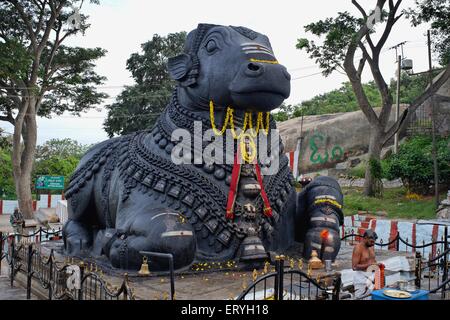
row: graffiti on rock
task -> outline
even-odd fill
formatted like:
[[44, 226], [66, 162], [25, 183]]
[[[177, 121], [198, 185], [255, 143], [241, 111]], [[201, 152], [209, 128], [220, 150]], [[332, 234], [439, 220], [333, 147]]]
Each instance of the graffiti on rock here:
[[[344, 151], [342, 147], [338, 145], [333, 146], [330, 153], [327, 147], [325, 146], [322, 148], [323, 143], [326, 141], [326, 137], [319, 133], [314, 133], [316, 134], [312, 135], [309, 141], [309, 145], [311, 152], [310, 161], [315, 164], [324, 164], [330, 160], [330, 162], [336, 162], [343, 159]], [[324, 154], [323, 155], [319, 149], [323, 149]], [[328, 156], [331, 154], [331, 157]]]

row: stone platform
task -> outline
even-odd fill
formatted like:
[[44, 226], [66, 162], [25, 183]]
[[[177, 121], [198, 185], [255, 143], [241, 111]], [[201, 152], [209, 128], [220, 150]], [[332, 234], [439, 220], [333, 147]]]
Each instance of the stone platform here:
[[[196, 263], [187, 270], [177, 271], [175, 277], [175, 299], [180, 300], [220, 300], [236, 298], [252, 281], [253, 271], [242, 271], [233, 261], [219, 263], [215, 262], [204, 262]], [[143, 277], [134, 272], [127, 272], [131, 288], [133, 288], [136, 299], [143, 300], [168, 299], [170, 292], [170, 281], [168, 273], [151, 273], [150, 276]], [[98, 268], [102, 270], [103, 278], [113, 286], [119, 287], [122, 283], [125, 271], [111, 268], [106, 261], [92, 259], [88, 257], [74, 257], [74, 263], [84, 262], [87, 268]], [[333, 266], [333, 272], [351, 268], [351, 258], [353, 247], [344, 244]], [[285, 267], [293, 263], [297, 270], [301, 256], [301, 246], [297, 244], [282, 254], [286, 256]], [[52, 241], [42, 245], [41, 251], [47, 255], [52, 247], [55, 251], [56, 258], [63, 263], [65, 259], [61, 254], [62, 245], [61, 241]], [[413, 255], [410, 253], [382, 250], [376, 250], [377, 261], [385, 260], [391, 257]], [[263, 274], [264, 268], [256, 270], [258, 277]], [[304, 261], [302, 271], [307, 272], [307, 265]], [[269, 265], [268, 272], [274, 271], [274, 265]]]

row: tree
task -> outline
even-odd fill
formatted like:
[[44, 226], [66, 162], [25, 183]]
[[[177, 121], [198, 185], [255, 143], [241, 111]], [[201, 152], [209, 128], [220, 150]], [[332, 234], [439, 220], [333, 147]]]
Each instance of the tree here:
[[105, 131], [111, 138], [115, 134], [120, 135], [152, 127], [157, 118], [166, 106], [176, 82], [171, 80], [166, 69], [167, 59], [183, 52], [186, 36], [186, 32], [179, 32], [177, 33], [172, 33], [165, 37], [155, 34], [151, 40], [141, 45], [143, 53], [133, 53], [127, 61], [127, 69], [131, 72], [136, 84], [132, 86], [126, 87], [118, 97], [116, 102], [107, 106], [108, 114], [104, 124]]
[[293, 118], [293, 115], [295, 107], [293, 105], [282, 103], [282, 104], [279, 108], [278, 112], [274, 113], [273, 116], [275, 120], [275, 121], [280, 122], [285, 121], [289, 119]]
[[[429, 77], [428, 73], [423, 73], [416, 75], [410, 75], [402, 71], [400, 81], [400, 103], [405, 104], [410, 104], [414, 102], [414, 100], [421, 96], [424, 91], [425, 91], [429, 84]], [[392, 79], [390, 86], [392, 93], [396, 90], [397, 83], [397, 79]], [[438, 75], [441, 71], [433, 70], [433, 78]]]
[[[52, 155], [52, 156], [40, 159], [41, 160], [36, 161], [35, 166], [33, 173], [33, 180], [36, 181], [37, 177], [42, 175], [59, 176], [64, 176], [65, 187], [69, 182], [71, 176], [75, 170], [80, 160], [80, 157], [72, 155], [58, 156], [60, 155]], [[58, 189], [58, 194], [60, 191]]]
[[0, 149], [6, 149], [11, 147], [11, 139], [4, 134], [4, 131], [1, 127], [0, 129]]
[[431, 30], [433, 49], [438, 55], [442, 65], [447, 65], [450, 61], [450, 0], [415, 0], [416, 7], [408, 9], [406, 12], [411, 19], [413, 25], [416, 26], [425, 23], [431, 22]]
[[[316, 115], [343, 112], [350, 112], [359, 110], [358, 104], [351, 86], [350, 82], [345, 82], [341, 87], [326, 93], [318, 95], [309, 100], [303, 102], [298, 106], [296, 106], [293, 116], [298, 117], [302, 115]], [[374, 106], [379, 106], [381, 101], [379, 91], [378, 91], [374, 82], [370, 82], [363, 85], [365, 91], [371, 104]]]
[[[430, 136], [414, 136], [401, 145], [397, 154], [390, 155], [385, 161], [387, 178], [391, 179], [400, 178], [408, 191], [420, 194], [426, 195], [430, 193], [434, 178], [432, 151], [432, 140]], [[438, 138], [437, 143], [437, 159], [439, 172], [441, 172], [439, 184], [450, 186], [450, 138]]]
[[[336, 70], [343, 70], [348, 77], [360, 109], [362, 110], [370, 125], [369, 159], [370, 163], [379, 162], [383, 145], [397, 132], [408, 116], [446, 81], [450, 75], [450, 68], [446, 69], [444, 75], [415, 100], [408, 110], [404, 112], [397, 122], [388, 128], [388, 122], [391, 113], [393, 101], [391, 89], [386, 82], [380, 70], [380, 54], [394, 26], [403, 15], [399, 10], [402, 0], [376, 0], [376, 9], [368, 13], [356, 0], [352, 0], [352, 4], [356, 7], [362, 16], [358, 18], [353, 16], [348, 12], [340, 12], [337, 17], [318, 21], [305, 26], [305, 31], [311, 33], [316, 36], [325, 38], [322, 44], [318, 44], [305, 38], [298, 39], [297, 48], [306, 50], [310, 57], [316, 60], [326, 77]], [[361, 80], [362, 72], [368, 63], [371, 73], [381, 97], [381, 111], [377, 114], [369, 100]], [[374, 177], [371, 168], [376, 166], [368, 166], [366, 171], [364, 189], [364, 194], [368, 196], [375, 196], [378, 182]], [[384, 23], [384, 28], [377, 42], [372, 38], [374, 23], [379, 21]], [[361, 52], [362, 56], [356, 64], [355, 58], [357, 51]]]
[[[350, 82], [344, 82], [340, 88], [321, 94], [317, 95], [310, 99], [295, 105], [281, 105], [278, 112], [274, 114], [275, 121], [285, 121], [289, 119], [305, 116], [337, 113], [346, 112], [352, 112], [360, 109]], [[425, 91], [429, 83], [428, 75], [424, 73], [416, 75], [412, 75], [402, 72], [401, 77], [400, 102], [403, 104], [410, 104]], [[371, 106], [381, 106], [381, 98], [380, 93], [374, 81], [362, 84]], [[391, 78], [390, 85], [391, 91], [396, 90], [396, 80]], [[432, 75], [437, 76], [441, 71], [435, 70]]]
[[81, 158], [92, 145], [85, 145], [81, 144], [75, 140], [68, 138], [64, 139], [52, 139], [37, 147], [36, 152], [36, 159], [33, 172], [33, 181], [35, 181], [39, 175], [64, 176], [66, 185], [68, 184], [71, 176], [75, 170]]
[[[94, 72], [94, 61], [104, 56], [105, 50], [98, 48], [67, 47], [63, 43], [68, 37], [78, 34], [84, 34], [89, 26], [86, 16], [78, 12], [83, 0], [1, 0], [0, 6], [0, 120], [9, 122], [14, 125], [12, 158], [15, 186], [20, 208], [26, 218], [30, 218], [32, 214], [31, 175], [35, 154], [37, 134], [36, 116], [51, 117], [53, 113], [60, 114], [66, 111], [77, 115], [101, 102], [107, 95], [96, 92], [95, 85], [101, 85], [105, 79]], [[95, 4], [99, 0], [90, 0]]]
[[12, 145], [11, 143], [11, 139], [3, 134], [3, 131], [0, 127], [0, 198], [4, 196], [9, 198], [14, 196], [15, 190], [12, 172], [11, 149]]
[[52, 139], [45, 142], [42, 146], [37, 146], [36, 153], [36, 160], [42, 160], [48, 158], [54, 157], [63, 158], [73, 157], [79, 159], [83, 156], [86, 151], [92, 146], [90, 145], [83, 145], [75, 140], [68, 138], [63, 139]]

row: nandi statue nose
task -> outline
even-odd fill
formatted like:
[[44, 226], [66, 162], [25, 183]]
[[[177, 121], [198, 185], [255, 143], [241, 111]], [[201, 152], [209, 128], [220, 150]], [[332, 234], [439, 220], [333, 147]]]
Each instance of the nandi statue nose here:
[[251, 62], [247, 64], [247, 69], [245, 69], [245, 74], [248, 76], [252, 77], [256, 77], [261, 76], [264, 72], [265, 70], [262, 64], [253, 62]]

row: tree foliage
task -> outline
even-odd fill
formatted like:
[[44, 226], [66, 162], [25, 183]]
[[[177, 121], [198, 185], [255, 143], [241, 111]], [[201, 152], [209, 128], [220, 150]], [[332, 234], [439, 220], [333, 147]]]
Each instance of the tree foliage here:
[[15, 193], [15, 189], [12, 171], [12, 166], [11, 153], [12, 145], [10, 139], [3, 134], [3, 131], [0, 127], [0, 197], [12, 198]]
[[85, 145], [81, 144], [75, 140], [68, 138], [63, 139], [53, 139], [46, 141], [43, 145], [37, 146], [36, 155], [36, 160], [42, 160], [48, 158], [67, 158], [72, 157], [80, 159], [91, 146], [92, 145]]
[[[105, 55], [106, 50], [99, 48], [70, 47], [63, 44], [64, 40], [77, 34], [84, 34], [89, 26], [86, 15], [79, 14], [79, 25], [75, 28], [67, 20], [75, 14], [74, 8], [79, 7], [82, 1], [48, 1], [6, 0], [0, 2], [0, 111], [1, 119], [14, 124], [13, 117], [14, 110], [19, 109], [21, 100], [25, 97], [35, 97], [39, 102], [36, 109], [37, 116], [51, 117], [51, 114], [61, 114], [66, 111], [76, 115], [100, 103], [107, 95], [96, 91], [96, 86], [102, 84], [106, 78], [97, 74], [94, 70], [94, 62]], [[99, 1], [90, 1], [97, 4]]]
[[142, 44], [142, 53], [133, 53], [127, 61], [127, 68], [131, 73], [136, 84], [125, 88], [113, 104], [106, 106], [108, 110], [108, 114], [104, 124], [104, 127], [109, 136], [125, 134], [136, 131], [152, 127], [156, 120], [167, 104], [175, 84], [170, 78], [166, 69], [167, 58], [180, 54], [183, 50], [186, 37], [186, 32], [170, 33], [165, 37], [155, 34], [151, 40]]
[[[38, 176], [44, 175], [57, 176], [64, 176], [65, 187], [67, 187], [71, 176], [75, 170], [81, 158], [77, 155], [68, 155], [55, 155], [37, 160], [33, 171], [33, 177], [32, 181], [35, 182]], [[58, 193], [62, 192], [59, 189], [57, 192]]]
[[[97, 91], [97, 87], [106, 79], [94, 71], [95, 61], [105, 55], [105, 50], [98, 48], [67, 47], [64, 42], [68, 37], [84, 34], [89, 27], [86, 16], [79, 12], [83, 4], [84, 0], [1, 0], [0, 8], [0, 121], [6, 121], [14, 125], [12, 157], [14, 180], [20, 209], [26, 218], [31, 218], [33, 213], [31, 187], [31, 178], [37, 142], [37, 116], [49, 117], [53, 114], [60, 114], [66, 111], [77, 115], [101, 102], [106, 95]], [[98, 4], [98, 0], [89, 1]]]
[[[430, 136], [415, 136], [399, 146], [399, 152], [388, 157], [385, 161], [385, 168], [388, 179], [392, 179], [401, 178], [405, 186], [412, 192], [423, 194], [429, 194], [433, 183], [434, 176], [432, 150], [432, 140]], [[438, 138], [437, 143], [437, 158], [440, 183], [450, 186], [450, 138]]]
[[297, 49], [304, 50], [310, 55], [310, 58], [315, 60], [322, 70], [324, 76], [328, 76], [334, 71], [340, 68], [343, 69], [343, 63], [347, 53], [348, 45], [353, 41], [358, 29], [364, 22], [362, 19], [357, 19], [348, 12], [339, 12], [336, 18], [327, 18], [304, 26], [304, 30], [318, 37], [324, 37], [322, 43], [317, 43], [316, 41], [305, 38], [298, 39], [296, 46]]
[[295, 106], [289, 104], [282, 103], [282, 104], [278, 109], [278, 111], [272, 114], [275, 121], [280, 122], [285, 121], [289, 119], [294, 118], [293, 113], [295, 110]]
[[[69, 139], [52, 139], [42, 144], [37, 146], [36, 159], [34, 163], [31, 184], [32, 191], [37, 192], [34, 188], [34, 183], [39, 175], [61, 176], [65, 176], [65, 184], [67, 185], [82, 156], [92, 146], [81, 144], [75, 140]], [[8, 199], [15, 199], [16, 195], [12, 171], [12, 161], [11, 157], [12, 147], [10, 142], [4, 145], [0, 145], [0, 196], [4, 193]], [[55, 189], [55, 193], [60, 193], [61, 191]]]
[[[344, 82], [340, 88], [316, 96], [311, 99], [302, 102], [296, 105], [285, 105], [284, 103], [274, 115], [276, 121], [283, 121], [302, 116], [327, 114], [345, 112], [351, 112], [359, 110], [359, 106], [350, 82]], [[400, 92], [400, 103], [405, 104], [410, 104], [425, 91], [428, 85], [428, 74], [410, 75], [405, 72], [401, 73]], [[371, 105], [377, 107], [381, 107], [382, 103], [380, 93], [377, 86], [373, 80], [362, 85]], [[396, 88], [396, 79], [391, 79], [389, 87], [393, 92]], [[438, 75], [437, 70], [433, 75]]]

